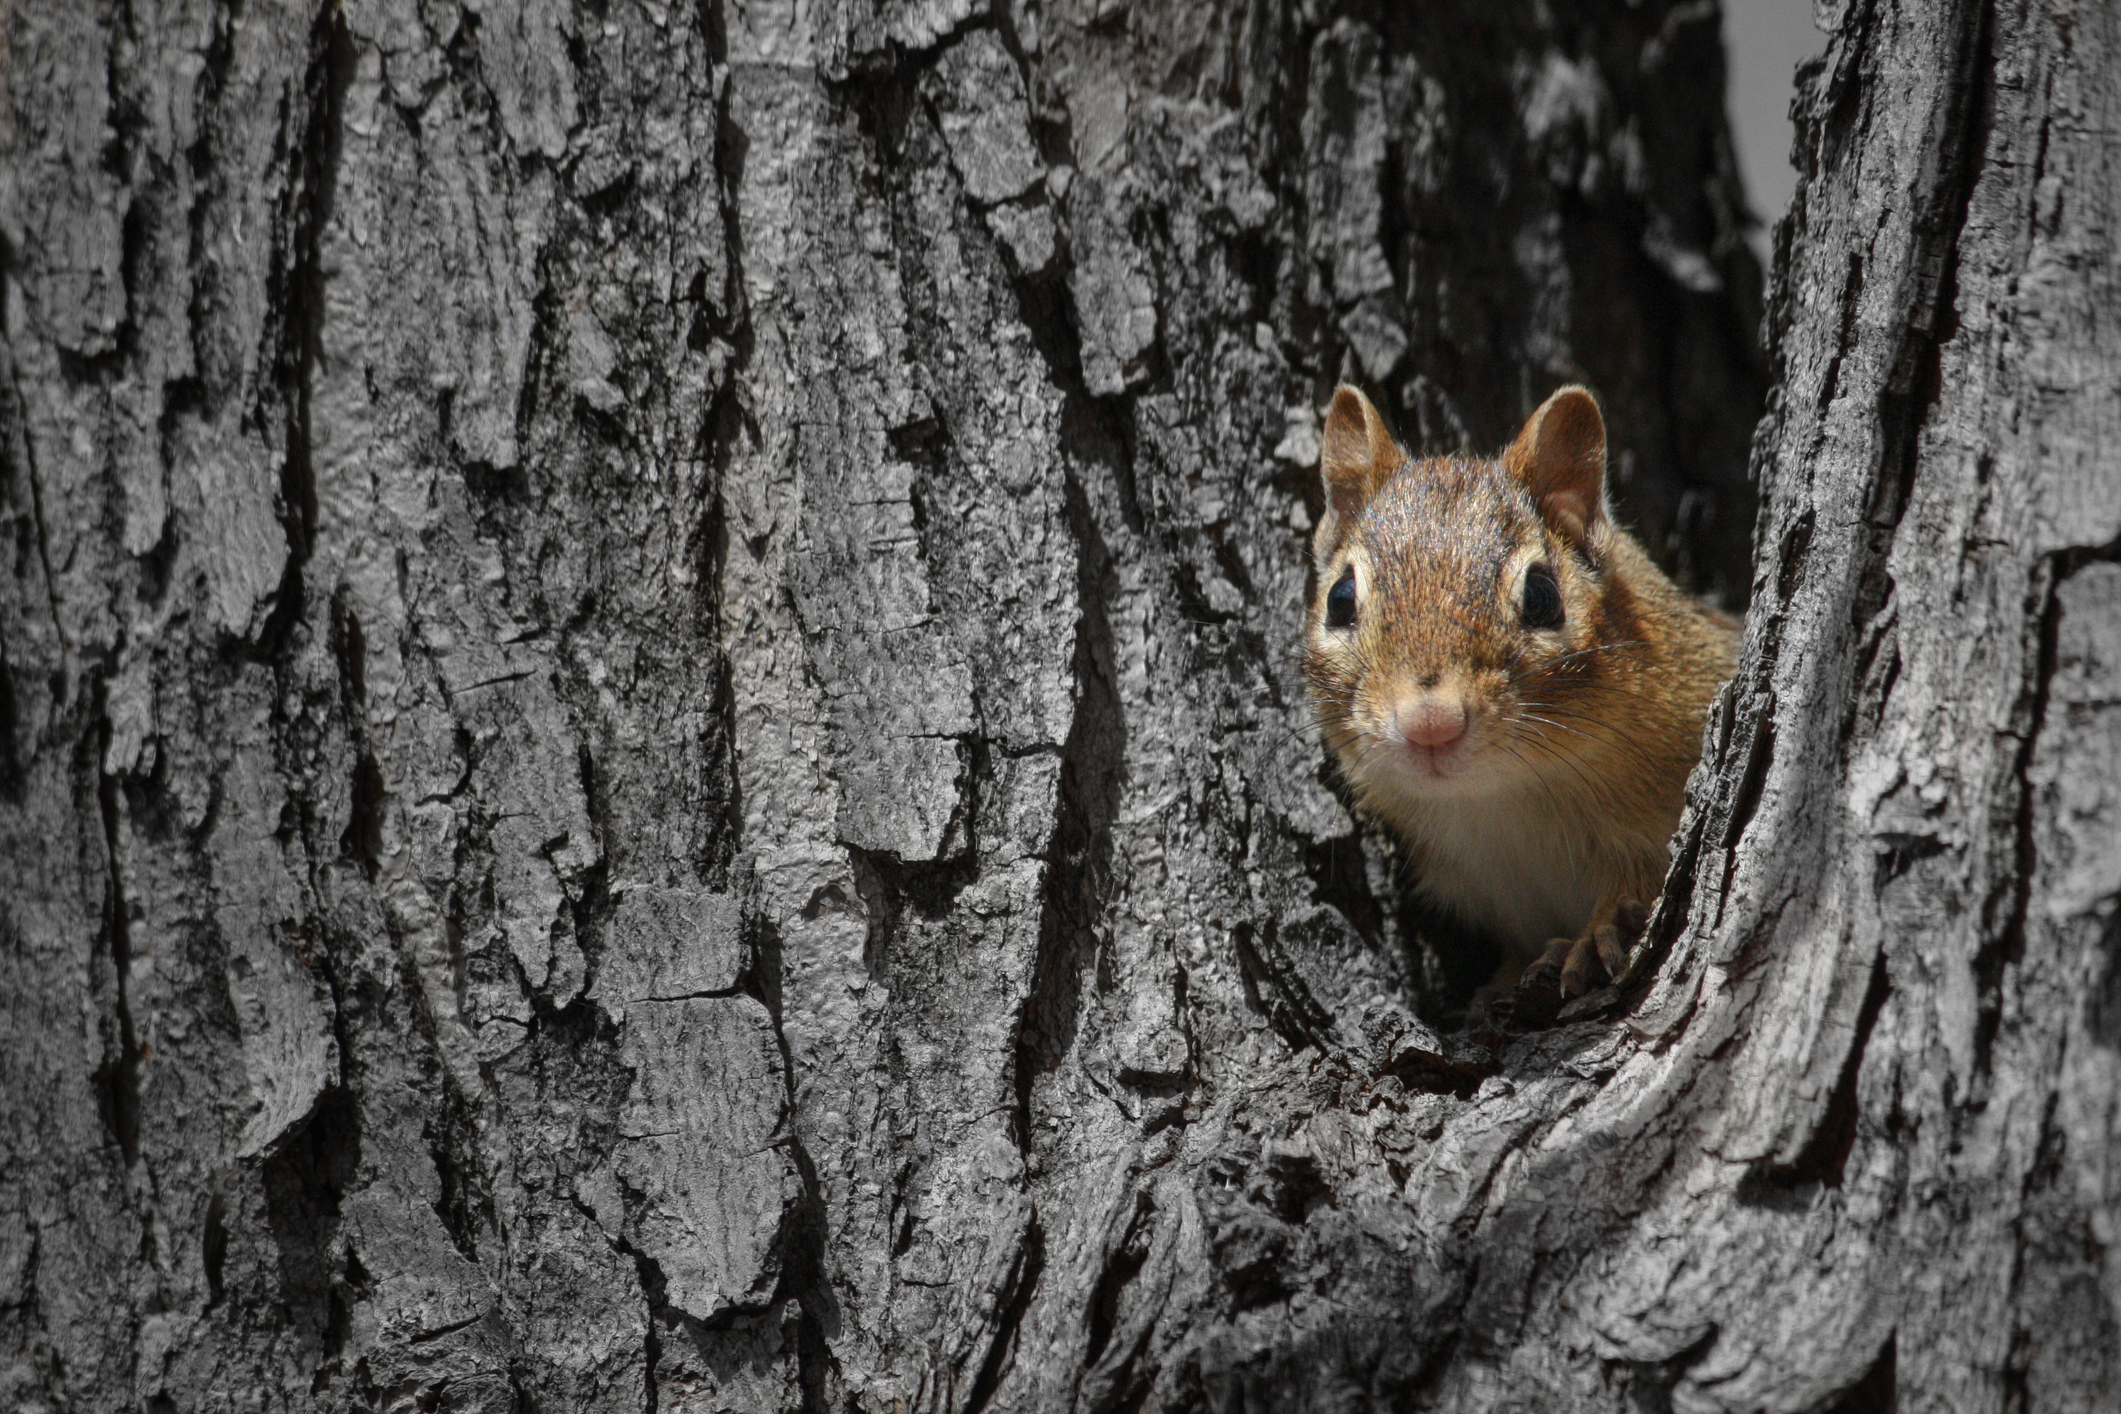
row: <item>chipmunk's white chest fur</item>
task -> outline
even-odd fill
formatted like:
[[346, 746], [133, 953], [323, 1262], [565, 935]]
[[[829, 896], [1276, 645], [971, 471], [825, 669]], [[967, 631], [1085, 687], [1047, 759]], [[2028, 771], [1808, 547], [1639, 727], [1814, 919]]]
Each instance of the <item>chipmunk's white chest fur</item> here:
[[1453, 913], [1523, 950], [1534, 953], [1550, 937], [1574, 937], [1585, 929], [1602, 894], [1619, 879], [1622, 864], [1581, 815], [1572, 820], [1567, 804], [1544, 793], [1505, 793], [1479, 800], [1402, 799], [1379, 803], [1396, 831], [1413, 847], [1422, 892]]

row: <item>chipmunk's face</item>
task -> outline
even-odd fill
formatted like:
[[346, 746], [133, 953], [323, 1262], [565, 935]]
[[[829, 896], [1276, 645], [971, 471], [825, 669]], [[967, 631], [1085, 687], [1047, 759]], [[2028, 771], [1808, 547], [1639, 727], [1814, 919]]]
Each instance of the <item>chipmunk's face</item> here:
[[[1588, 394], [1565, 389], [1537, 413], [1503, 460], [1407, 459], [1362, 395], [1343, 388], [1329, 417], [1326, 454], [1327, 510], [1314, 546], [1317, 586], [1307, 625], [1305, 668], [1323, 731], [1351, 785], [1374, 805], [1386, 807], [1409, 798], [1443, 802], [1526, 790], [1572, 768], [1569, 734], [1603, 731], [1576, 709], [1582, 683], [1597, 671], [1585, 649], [1610, 631], [1598, 567], [1606, 525], [1602, 498], [1603, 430]], [[1595, 463], [1584, 476], [1589, 426], [1596, 426]]]

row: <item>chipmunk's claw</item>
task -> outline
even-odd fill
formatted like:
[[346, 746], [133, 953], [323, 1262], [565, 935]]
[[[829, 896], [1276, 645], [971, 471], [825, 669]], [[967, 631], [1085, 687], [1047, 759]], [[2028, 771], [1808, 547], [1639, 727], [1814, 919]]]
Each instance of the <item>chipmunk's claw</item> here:
[[1609, 982], [1617, 981], [1625, 971], [1633, 945], [1640, 937], [1647, 920], [1648, 908], [1637, 899], [1621, 898], [1610, 919], [1574, 938], [1557, 937], [1548, 942], [1540, 958], [1524, 973], [1527, 984], [1540, 985], [1548, 975], [1558, 974], [1558, 992], [1565, 1001], [1590, 992], [1594, 977], [1601, 975]]
[[1573, 999], [1589, 991], [1594, 964], [1603, 968], [1609, 976], [1617, 976], [1620, 962], [1625, 956], [1615, 924], [1608, 922], [1571, 940], [1556, 939], [1552, 942], [1566, 944], [1559, 981], [1562, 997]]

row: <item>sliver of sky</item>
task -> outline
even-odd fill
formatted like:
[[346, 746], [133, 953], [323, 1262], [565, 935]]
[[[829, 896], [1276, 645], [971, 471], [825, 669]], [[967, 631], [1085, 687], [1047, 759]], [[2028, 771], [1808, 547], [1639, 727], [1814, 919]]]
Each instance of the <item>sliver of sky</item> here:
[[1723, 0], [1728, 82], [1727, 100], [1740, 167], [1750, 206], [1763, 225], [1751, 235], [1764, 265], [1770, 252], [1772, 227], [1787, 210], [1797, 178], [1789, 159], [1793, 131], [1787, 114], [1794, 92], [1794, 72], [1800, 62], [1824, 51], [1827, 36], [1814, 26], [1811, 0]]

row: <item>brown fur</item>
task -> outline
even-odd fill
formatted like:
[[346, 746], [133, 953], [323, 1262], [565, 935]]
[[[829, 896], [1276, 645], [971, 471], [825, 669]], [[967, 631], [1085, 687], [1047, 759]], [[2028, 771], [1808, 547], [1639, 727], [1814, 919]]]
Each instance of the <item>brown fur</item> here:
[[[1611, 918], [1618, 899], [1655, 897], [1710, 703], [1735, 663], [1734, 625], [1680, 592], [1610, 517], [1604, 493], [1605, 433], [1594, 401], [1577, 387], [1555, 393], [1500, 459], [1409, 459], [1360, 392], [1340, 388], [1328, 418], [1322, 467], [1328, 503], [1313, 543], [1318, 582], [1309, 616], [1304, 667], [1324, 734], [1354, 793], [1402, 840], [1429, 896], [1516, 946], [1520, 964], [1548, 936], [1579, 936]], [[1452, 711], [1463, 706], [1466, 732], [1440, 765], [1411, 746], [1399, 727], [1422, 711]], [[1546, 564], [1558, 580], [1565, 619], [1557, 629], [1526, 628], [1520, 605], [1529, 565]], [[1356, 568], [1357, 621], [1346, 629], [1327, 626], [1327, 593], [1349, 564]]]

